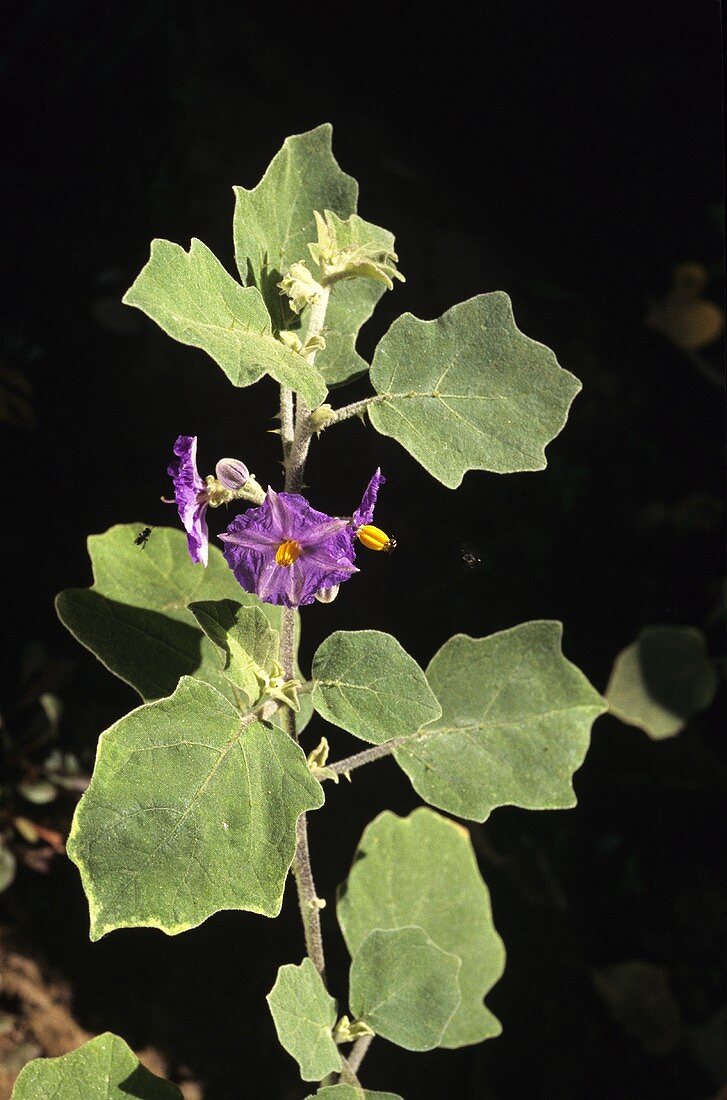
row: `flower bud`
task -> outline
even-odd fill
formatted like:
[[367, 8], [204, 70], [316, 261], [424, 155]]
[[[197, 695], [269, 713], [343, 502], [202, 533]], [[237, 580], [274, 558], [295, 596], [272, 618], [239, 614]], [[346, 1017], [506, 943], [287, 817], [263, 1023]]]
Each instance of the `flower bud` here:
[[234, 491], [242, 488], [248, 480], [250, 476], [248, 468], [239, 460], [232, 458], [224, 458], [217, 462], [215, 470], [217, 480], [226, 488]]
[[320, 588], [315, 594], [315, 599], [320, 602], [326, 604], [331, 603], [337, 597], [339, 589], [339, 585], [337, 584], [329, 588]]

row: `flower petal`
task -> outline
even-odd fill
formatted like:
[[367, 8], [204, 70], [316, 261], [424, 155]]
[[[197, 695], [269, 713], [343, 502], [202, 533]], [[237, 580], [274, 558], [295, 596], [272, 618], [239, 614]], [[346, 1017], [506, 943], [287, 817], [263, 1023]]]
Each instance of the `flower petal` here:
[[207, 501], [198, 499], [207, 487], [198, 472], [196, 462], [197, 437], [179, 436], [174, 445], [174, 456], [167, 471], [172, 478], [174, 486], [174, 495], [181, 521], [187, 533], [188, 546], [191, 558], [196, 563], [201, 563], [206, 566], [208, 558], [208, 530], [206, 520]]
[[362, 525], [371, 524], [379, 488], [386, 482], [386, 478], [382, 474], [380, 468], [377, 468], [368, 485], [364, 493], [359, 507], [354, 513], [352, 519], [355, 530]]

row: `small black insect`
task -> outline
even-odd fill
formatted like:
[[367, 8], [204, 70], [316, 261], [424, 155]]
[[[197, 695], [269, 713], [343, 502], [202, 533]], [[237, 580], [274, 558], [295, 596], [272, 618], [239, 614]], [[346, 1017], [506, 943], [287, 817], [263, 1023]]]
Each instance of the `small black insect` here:
[[474, 544], [470, 542], [463, 542], [460, 548], [460, 556], [462, 562], [468, 570], [478, 570], [482, 565], [482, 559], [480, 555], [479, 548]]
[[134, 545], [140, 546], [143, 550], [146, 546], [152, 531], [152, 527], [146, 527], [135, 537]]

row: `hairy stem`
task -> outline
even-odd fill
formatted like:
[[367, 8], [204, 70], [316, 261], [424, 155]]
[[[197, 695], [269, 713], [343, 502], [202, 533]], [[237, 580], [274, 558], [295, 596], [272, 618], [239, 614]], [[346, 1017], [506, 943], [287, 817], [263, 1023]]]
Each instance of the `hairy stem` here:
[[362, 1089], [356, 1073], [356, 1069], [352, 1066], [350, 1060], [342, 1057], [342, 1067], [340, 1075], [340, 1079], [341, 1083], [353, 1086], [358, 1089]]
[[397, 737], [336, 762], [326, 765], [327, 769], [338, 774], [347, 774], [359, 767], [391, 754], [396, 748], [410, 740], [404, 737]]
[[356, 1074], [373, 1040], [374, 1035], [364, 1035], [357, 1040], [348, 1056], [347, 1063], [349, 1068]]
[[[297, 394], [295, 427], [292, 444], [288, 457], [284, 453], [286, 469], [285, 491], [296, 493], [303, 487], [304, 469], [312, 434], [310, 422], [310, 412], [301, 396]], [[330, 295], [330, 288], [322, 287], [317, 299], [312, 305], [304, 343], [323, 332]], [[312, 349], [305, 354], [306, 361], [313, 367], [317, 349]]]
[[281, 385], [280, 390], [280, 431], [283, 453], [283, 459], [286, 466], [292, 450], [294, 437], [294, 423], [293, 394], [291, 389]]
[[370, 406], [380, 403], [385, 400], [388, 395], [376, 395], [357, 401], [333, 411], [326, 423], [326, 429], [335, 424], [355, 416], [363, 416]]

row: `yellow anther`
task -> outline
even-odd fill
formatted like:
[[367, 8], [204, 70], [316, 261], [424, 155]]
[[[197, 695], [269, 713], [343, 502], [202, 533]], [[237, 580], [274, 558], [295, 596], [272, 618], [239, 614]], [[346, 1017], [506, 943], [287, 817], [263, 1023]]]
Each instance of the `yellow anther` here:
[[296, 541], [291, 539], [281, 543], [276, 552], [275, 559], [278, 566], [289, 567], [299, 558], [301, 551], [300, 544]]
[[396, 546], [396, 541], [388, 536], [384, 531], [372, 525], [362, 525], [357, 531], [356, 535], [363, 545], [369, 549], [377, 551], [392, 551]]

